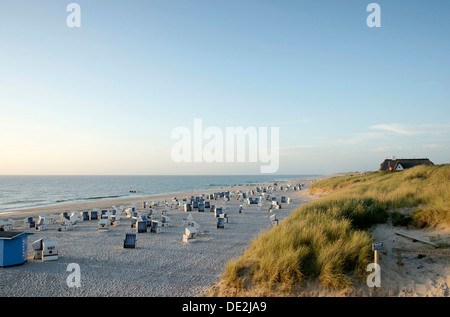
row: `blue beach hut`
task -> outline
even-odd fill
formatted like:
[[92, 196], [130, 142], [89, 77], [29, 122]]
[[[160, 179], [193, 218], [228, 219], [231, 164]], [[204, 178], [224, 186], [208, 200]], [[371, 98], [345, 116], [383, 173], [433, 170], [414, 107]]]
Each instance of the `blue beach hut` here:
[[4, 231], [0, 231], [0, 267], [5, 267], [23, 264], [27, 259], [27, 241], [28, 235], [31, 235], [33, 233], [18, 232]]

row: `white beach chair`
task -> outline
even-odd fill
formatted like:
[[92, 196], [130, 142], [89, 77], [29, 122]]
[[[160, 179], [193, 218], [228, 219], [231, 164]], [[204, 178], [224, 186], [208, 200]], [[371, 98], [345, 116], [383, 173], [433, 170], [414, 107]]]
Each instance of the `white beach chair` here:
[[118, 212], [114, 215], [111, 215], [109, 221], [110, 219], [110, 222], [112, 226], [116, 226], [120, 225], [120, 221], [121, 215], [120, 217], [120, 212]]
[[46, 229], [46, 218], [40, 216], [37, 223], [36, 222], [35, 230], [38, 231], [42, 231]]
[[42, 256], [43, 244], [42, 245], [43, 240], [42, 237], [41, 239], [34, 241], [31, 245], [34, 251], [34, 260], [42, 260]]
[[277, 218], [276, 214], [274, 214], [269, 217], [271, 222], [271, 226], [275, 226], [278, 225], [279, 221]]
[[58, 258], [58, 245], [56, 241], [46, 241], [42, 239], [40, 239], [32, 243], [32, 246], [35, 252], [34, 257], [35, 260], [47, 261], [52, 260], [57, 260]]
[[169, 227], [170, 225], [170, 217], [166, 215], [163, 215], [161, 218], [162, 227]]
[[187, 217], [183, 218], [182, 223], [183, 226], [189, 226], [192, 221], [193, 223], [193, 218], [191, 214], [188, 214]]
[[7, 219], [9, 220], [6, 222], [2, 220], [0, 220], [0, 231], [12, 231], [15, 223], [15, 220], [11, 219]]
[[68, 231], [71, 227], [71, 222], [67, 219], [64, 218], [59, 228], [58, 227], [58, 231]]
[[63, 212], [59, 215], [60, 217], [60, 221], [64, 221], [65, 219], [69, 220], [70, 218], [68, 212]]
[[125, 208], [125, 209], [124, 211], [127, 218], [131, 218], [132, 216], [132, 212], [131, 208]]
[[35, 220], [34, 222], [33, 217], [28, 217], [23, 220], [24, 226], [26, 228], [34, 228], [35, 226]]
[[56, 260], [58, 259], [58, 243], [55, 241], [45, 241], [44, 239], [43, 244], [42, 259], [43, 261]]
[[183, 242], [188, 243], [195, 242], [197, 237], [198, 231], [195, 227], [187, 227], [185, 228], [185, 232], [183, 235]]
[[98, 231], [102, 232], [106, 232], [109, 231], [110, 223], [109, 224], [109, 219], [100, 219], [98, 222]]
[[79, 219], [78, 214], [77, 212], [73, 212], [70, 216], [70, 219], [69, 220], [72, 227], [77, 227], [78, 225], [79, 220], [80, 222], [80, 217]]
[[7, 231], [12, 231], [14, 228], [16, 221], [13, 219], [8, 219], [7, 224], [5, 227], [6, 230], [7, 228]]
[[156, 220], [152, 220], [151, 223], [151, 232], [154, 233], [161, 233], [161, 229], [162, 225], [160, 221]]

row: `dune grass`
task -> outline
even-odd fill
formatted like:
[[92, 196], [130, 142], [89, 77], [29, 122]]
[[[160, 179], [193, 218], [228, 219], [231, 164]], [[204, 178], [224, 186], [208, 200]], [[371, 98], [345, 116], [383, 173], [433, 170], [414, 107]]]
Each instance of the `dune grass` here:
[[[311, 194], [317, 194], [332, 193], [331, 197], [338, 200], [344, 200], [350, 197], [356, 197], [374, 200], [381, 209], [390, 210], [394, 210], [404, 208], [415, 208], [415, 210], [411, 215], [411, 224], [419, 228], [432, 227], [439, 225], [450, 227], [450, 164], [445, 165], [419, 166], [404, 171], [394, 172], [376, 172], [364, 175], [355, 174], [347, 175], [341, 178], [335, 177], [319, 182], [312, 184], [310, 191]], [[340, 188], [346, 188], [342, 190], [335, 190]]]
[[367, 265], [373, 261], [372, 235], [366, 230], [374, 225], [386, 222], [389, 218], [389, 211], [401, 208], [416, 208], [410, 216], [395, 215], [398, 225], [412, 224], [420, 228], [439, 225], [450, 226], [450, 165], [439, 166], [422, 166], [399, 172], [375, 172], [363, 175], [353, 174], [330, 178], [313, 184], [310, 188], [310, 194], [324, 194], [324, 197], [303, 206], [296, 210], [279, 225], [255, 238], [242, 257], [229, 262], [222, 277], [223, 284], [227, 287], [243, 290], [256, 285], [267, 290], [293, 294], [309, 281], [318, 280], [322, 288], [336, 290], [351, 287], [355, 279], [364, 279]]

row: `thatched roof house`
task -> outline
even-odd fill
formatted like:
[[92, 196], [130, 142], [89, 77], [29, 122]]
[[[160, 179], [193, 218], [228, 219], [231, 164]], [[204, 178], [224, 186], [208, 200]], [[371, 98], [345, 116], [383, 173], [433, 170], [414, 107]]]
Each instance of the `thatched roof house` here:
[[411, 168], [420, 165], [435, 165], [430, 160], [426, 158], [418, 159], [399, 159], [393, 158], [391, 159], [387, 159], [383, 161], [380, 165], [379, 171], [396, 170], [401, 170]]

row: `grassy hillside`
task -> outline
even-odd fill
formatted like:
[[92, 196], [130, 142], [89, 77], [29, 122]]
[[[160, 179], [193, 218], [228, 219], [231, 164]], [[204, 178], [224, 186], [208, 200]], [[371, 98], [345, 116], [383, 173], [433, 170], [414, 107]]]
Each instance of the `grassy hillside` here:
[[[330, 178], [313, 184], [310, 188], [310, 193], [325, 196], [296, 210], [278, 226], [256, 238], [241, 258], [229, 262], [222, 277], [222, 285], [228, 288], [243, 290], [253, 287], [261, 288], [269, 292], [282, 292], [287, 295], [294, 294], [309, 281], [317, 281], [322, 288], [336, 290], [351, 286], [356, 279], [365, 280], [367, 264], [373, 262], [372, 238], [367, 229], [376, 224], [386, 222], [389, 218], [401, 225], [412, 225], [420, 228], [439, 225], [450, 227], [450, 165], [422, 166], [399, 172], [375, 172], [363, 175], [353, 174]], [[414, 211], [408, 216], [393, 210], [408, 208]]]
[[[397, 172], [377, 172], [364, 175], [354, 174], [327, 179], [313, 184], [310, 189], [311, 194], [333, 193], [326, 198], [341, 202], [356, 199], [367, 199], [372, 200], [383, 210], [394, 210], [404, 208], [414, 208], [415, 210], [410, 216], [410, 224], [419, 228], [430, 227], [438, 225], [450, 227], [450, 165], [446, 165], [426, 166], [419, 166], [408, 170]], [[394, 216], [399, 214], [394, 212]]]

